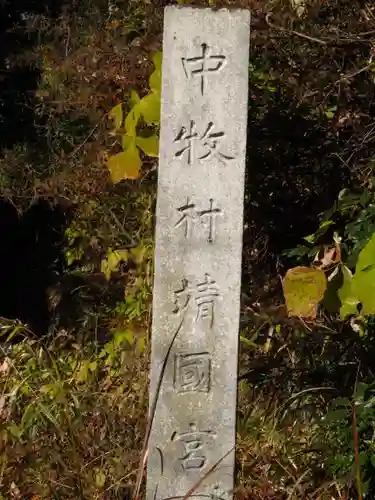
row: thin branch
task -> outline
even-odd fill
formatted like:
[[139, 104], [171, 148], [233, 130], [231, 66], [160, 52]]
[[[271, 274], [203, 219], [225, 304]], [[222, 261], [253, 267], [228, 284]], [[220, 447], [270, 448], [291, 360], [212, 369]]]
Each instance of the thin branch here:
[[340, 82], [346, 81], [362, 73], [367, 71], [371, 68], [372, 64], [369, 64], [364, 67], [352, 73], [346, 75], [341, 78], [335, 82], [335, 84], [342, 83]]
[[354, 451], [356, 480], [358, 500], [362, 500], [361, 487], [361, 477], [360, 466], [359, 445], [359, 441], [357, 425], [356, 412], [355, 406], [353, 403], [352, 410], [352, 431], [353, 435]]
[[233, 447], [225, 453], [225, 455], [220, 458], [196, 483], [187, 493], [182, 499], [182, 500], [186, 500], [195, 492], [208, 476], [212, 474], [217, 468], [220, 464], [222, 462], [234, 451], [234, 447]]
[[292, 500], [294, 494], [297, 489], [300, 485], [305, 476], [312, 470], [310, 469], [309, 469], [303, 473], [294, 485], [291, 492], [290, 493], [287, 500]]
[[327, 45], [327, 42], [321, 39], [316, 38], [294, 30], [290, 30], [286, 28], [279, 26], [276, 25], [270, 22], [270, 17], [273, 15], [270, 13], [268, 13], [265, 18], [265, 20], [268, 26], [272, 29], [294, 35], [312, 42], [321, 44], [322, 45]]
[[105, 114], [102, 118], [95, 126], [90, 132], [82, 143], [75, 148], [69, 155], [69, 157], [71, 157], [77, 154], [88, 141], [92, 136], [100, 125], [101, 125], [102, 121], [106, 118], [106, 116]]
[[[358, 500], [362, 500], [361, 485], [360, 459], [359, 452], [359, 438], [358, 434], [356, 412], [355, 405], [355, 401], [353, 401], [352, 408], [352, 426], [353, 442], [354, 450], [355, 466], [355, 470], [357, 490]], [[354, 388], [354, 398], [357, 391], [358, 380], [359, 376], [360, 365], [359, 363], [357, 371]]]
[[[217, 468], [220, 464], [222, 462], [233, 452], [235, 448], [233, 447], [227, 452], [217, 461], [189, 490], [184, 496], [174, 496], [165, 498], [164, 500], [186, 500], [191, 497], [194, 492], [199, 488], [206, 478], [212, 474]], [[211, 495], [207, 495], [208, 498], [212, 498], [212, 496]], [[206, 495], [201, 495], [199, 496], [205, 497]]]

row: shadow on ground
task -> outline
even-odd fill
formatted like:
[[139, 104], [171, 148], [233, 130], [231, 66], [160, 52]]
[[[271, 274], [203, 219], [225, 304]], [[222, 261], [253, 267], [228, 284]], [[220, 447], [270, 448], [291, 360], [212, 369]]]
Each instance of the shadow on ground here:
[[64, 258], [62, 250], [66, 217], [62, 210], [57, 207], [51, 207], [47, 201], [39, 201], [33, 205], [20, 218], [15, 208], [9, 201], [0, 200], [0, 233], [2, 237], [2, 244], [0, 248], [0, 261], [2, 265], [2, 272], [0, 278], [0, 316], [20, 320], [28, 325], [33, 332], [42, 335], [47, 332], [50, 322], [50, 310], [47, 293], [48, 288], [54, 284], [63, 271]]
[[39, 41], [37, 30], [31, 30], [27, 23], [31, 15], [43, 14], [55, 19], [59, 14], [62, 2], [54, 0], [13, 0], [9, 2], [0, 2], [0, 153], [2, 148], [10, 148], [19, 142], [34, 142], [37, 137], [34, 112], [31, 104], [40, 76], [37, 61], [28, 60], [22, 55], [31, 50]]

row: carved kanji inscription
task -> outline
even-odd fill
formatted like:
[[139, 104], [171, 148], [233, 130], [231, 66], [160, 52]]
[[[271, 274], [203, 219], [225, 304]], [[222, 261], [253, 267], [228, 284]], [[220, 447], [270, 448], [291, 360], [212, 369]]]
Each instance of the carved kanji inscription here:
[[193, 392], [210, 392], [211, 386], [211, 358], [208, 352], [202, 352], [204, 353], [188, 354], [179, 354], [175, 356], [175, 368], [174, 385], [178, 393]]
[[174, 298], [175, 307], [173, 311], [176, 314], [185, 313], [189, 307], [193, 308], [195, 313], [194, 322], [203, 321], [207, 321], [211, 329], [214, 322], [215, 308], [216, 302], [220, 295], [219, 288], [215, 280], [212, 279], [210, 275], [206, 273], [203, 281], [199, 281], [196, 285], [192, 285], [188, 279], [181, 279], [182, 287], [174, 292]]
[[189, 431], [182, 433], [174, 432], [171, 438], [172, 443], [178, 441], [183, 444], [184, 450], [179, 459], [182, 467], [185, 472], [194, 471], [199, 471], [203, 469], [207, 463], [207, 456], [206, 449], [210, 444], [212, 440], [216, 437], [216, 433], [210, 430], [199, 430], [195, 423], [191, 423]]
[[206, 160], [211, 157], [217, 157], [222, 163], [231, 160], [235, 158], [219, 149], [220, 143], [226, 136], [225, 131], [215, 131], [215, 125], [211, 120], [206, 127], [202, 128], [201, 133], [198, 133], [196, 124], [194, 120], [190, 120], [188, 126], [182, 126], [173, 142], [178, 144], [178, 148], [175, 153], [175, 158], [185, 158], [188, 165], [192, 165], [195, 160]]
[[176, 228], [183, 227], [185, 238], [189, 238], [192, 235], [193, 227], [199, 223], [206, 227], [206, 235], [208, 243], [214, 243], [216, 224], [216, 218], [223, 215], [221, 209], [215, 206], [214, 200], [210, 197], [207, 209], [198, 210], [195, 203], [191, 202], [189, 198], [187, 198], [186, 203], [176, 209], [181, 214], [175, 225]]
[[181, 59], [184, 71], [187, 78], [188, 79], [198, 78], [200, 82], [200, 87], [201, 95], [204, 95], [206, 88], [206, 79], [210, 73], [217, 73], [226, 65], [226, 57], [221, 54], [212, 54], [210, 48], [206, 43], [202, 43], [200, 49], [199, 55], [187, 58], [183, 57]]

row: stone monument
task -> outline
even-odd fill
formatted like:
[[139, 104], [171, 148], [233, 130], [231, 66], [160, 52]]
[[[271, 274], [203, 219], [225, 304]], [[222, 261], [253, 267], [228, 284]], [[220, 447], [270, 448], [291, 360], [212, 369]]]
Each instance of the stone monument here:
[[187, 7], [166, 7], [165, 12], [164, 43], [162, 73], [162, 102], [160, 152], [156, 220], [155, 280], [154, 286], [150, 389], [150, 417], [151, 427], [148, 450], [147, 500], [190, 499], [228, 500], [233, 497], [237, 379], [237, 363], [243, 221], [243, 205], [248, 96], [248, 66], [250, 19], [250, 11], [239, 9], [214, 9]]

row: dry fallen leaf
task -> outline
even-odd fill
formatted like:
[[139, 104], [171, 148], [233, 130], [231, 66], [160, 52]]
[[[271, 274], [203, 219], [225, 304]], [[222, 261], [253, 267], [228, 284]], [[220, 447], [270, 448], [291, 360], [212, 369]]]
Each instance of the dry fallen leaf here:
[[328, 270], [336, 265], [341, 262], [341, 252], [340, 245], [336, 242], [335, 246], [331, 246], [325, 245], [316, 255], [313, 264], [315, 268], [324, 270]]
[[0, 365], [0, 375], [8, 375], [8, 374], [10, 371], [11, 366], [10, 363], [9, 358], [5, 358], [3, 362]]
[[16, 500], [21, 499], [21, 493], [19, 489], [15, 483], [16, 482], [12, 482], [10, 486], [10, 492], [11, 498]]

